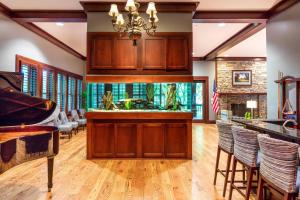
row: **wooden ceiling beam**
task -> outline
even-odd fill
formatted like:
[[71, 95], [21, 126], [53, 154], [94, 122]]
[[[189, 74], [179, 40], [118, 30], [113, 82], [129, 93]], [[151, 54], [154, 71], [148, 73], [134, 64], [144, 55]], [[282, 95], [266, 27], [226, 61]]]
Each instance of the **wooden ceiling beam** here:
[[193, 16], [193, 23], [263, 23], [267, 21], [267, 19], [266, 12], [260, 11], [196, 11], [194, 15]]
[[87, 16], [85, 12], [84, 11], [76, 10], [26, 10], [14, 10], [11, 17], [15, 19], [19, 19], [24, 21], [27, 22], [86, 22], [87, 20]]
[[214, 60], [219, 55], [229, 49], [243, 41], [256, 33], [266, 27], [266, 23], [252, 23], [234, 35], [230, 38], [214, 49], [206, 55], [204, 56], [204, 60]]
[[[156, 2], [156, 7], [157, 11], [161, 13], [164, 12], [178, 12], [182, 13], [187, 12], [194, 12], [196, 9], [199, 3], [197, 2]], [[118, 7], [119, 11], [123, 12], [125, 11], [124, 7], [125, 7], [126, 2], [103, 2], [85, 1], [81, 1], [80, 3], [84, 9], [85, 12], [109, 12], [111, 4], [113, 3], [118, 5]], [[141, 2], [140, 5], [139, 11], [141, 12], [145, 12], [147, 8], [147, 2]]]
[[267, 11], [266, 16], [270, 19], [274, 17], [280, 13], [291, 7], [297, 3], [299, 3], [300, 1], [298, 0], [282, 0], [279, 2], [269, 10]]

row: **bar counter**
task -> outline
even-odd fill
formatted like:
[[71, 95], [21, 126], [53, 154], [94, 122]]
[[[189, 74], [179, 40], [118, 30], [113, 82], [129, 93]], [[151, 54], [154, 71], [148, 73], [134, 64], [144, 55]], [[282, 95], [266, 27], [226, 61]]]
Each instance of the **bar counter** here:
[[263, 133], [269, 134], [271, 137], [297, 143], [300, 144], [300, 129], [290, 128], [286, 128], [282, 126], [284, 120], [247, 120], [233, 119], [232, 121], [243, 125], [247, 128], [253, 130]]
[[192, 120], [193, 116], [192, 112], [184, 111], [135, 110], [123, 111], [125, 110], [115, 110], [111, 111], [99, 110], [94, 110], [86, 113], [87, 121], [87, 159], [100, 158], [171, 158], [192, 159]]

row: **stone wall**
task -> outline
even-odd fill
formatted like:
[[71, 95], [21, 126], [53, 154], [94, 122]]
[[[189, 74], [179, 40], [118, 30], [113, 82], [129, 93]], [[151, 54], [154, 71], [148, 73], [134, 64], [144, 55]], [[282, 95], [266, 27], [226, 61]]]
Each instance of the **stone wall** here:
[[[266, 93], [267, 89], [267, 72], [266, 61], [217, 61], [217, 76], [218, 88], [219, 92], [224, 93], [252, 93], [250, 92], [259, 93]], [[252, 86], [232, 86], [232, 70], [252, 70]]]
[[[246, 102], [250, 100], [254, 100], [258, 102], [258, 108], [254, 110], [254, 114], [255, 118], [267, 118], [267, 94], [261, 94], [259, 95], [255, 93], [267, 93], [267, 74], [266, 61], [217, 61], [217, 82], [218, 90], [220, 94], [220, 109], [231, 110], [231, 104], [246, 104]], [[252, 86], [232, 86], [232, 70], [252, 70]]]

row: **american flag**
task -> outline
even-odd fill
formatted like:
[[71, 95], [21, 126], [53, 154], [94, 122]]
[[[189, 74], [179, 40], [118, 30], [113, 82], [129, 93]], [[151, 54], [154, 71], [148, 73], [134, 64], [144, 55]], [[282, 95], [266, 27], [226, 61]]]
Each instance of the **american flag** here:
[[212, 110], [216, 113], [218, 113], [220, 108], [219, 103], [219, 98], [218, 100], [219, 95], [217, 90], [216, 81], [214, 81], [213, 93], [212, 104]]

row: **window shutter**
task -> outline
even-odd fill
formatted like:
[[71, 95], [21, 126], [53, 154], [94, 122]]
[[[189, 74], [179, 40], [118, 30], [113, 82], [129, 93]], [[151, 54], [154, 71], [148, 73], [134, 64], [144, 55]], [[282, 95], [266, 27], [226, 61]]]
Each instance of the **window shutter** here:
[[42, 77], [42, 98], [47, 99], [48, 99], [48, 95], [47, 91], [48, 81], [47, 82], [48, 78], [48, 74], [47, 76], [48, 72], [45, 70], [43, 70]]
[[29, 84], [29, 67], [25, 65], [22, 65], [21, 68], [21, 72], [23, 75], [23, 84], [22, 88], [23, 86], [22, 90], [24, 93], [29, 94], [29, 86], [28, 88]]
[[31, 96], [37, 96], [37, 69], [35, 67], [31, 67], [30, 70], [30, 79], [29, 77], [30, 83], [30, 92]]

